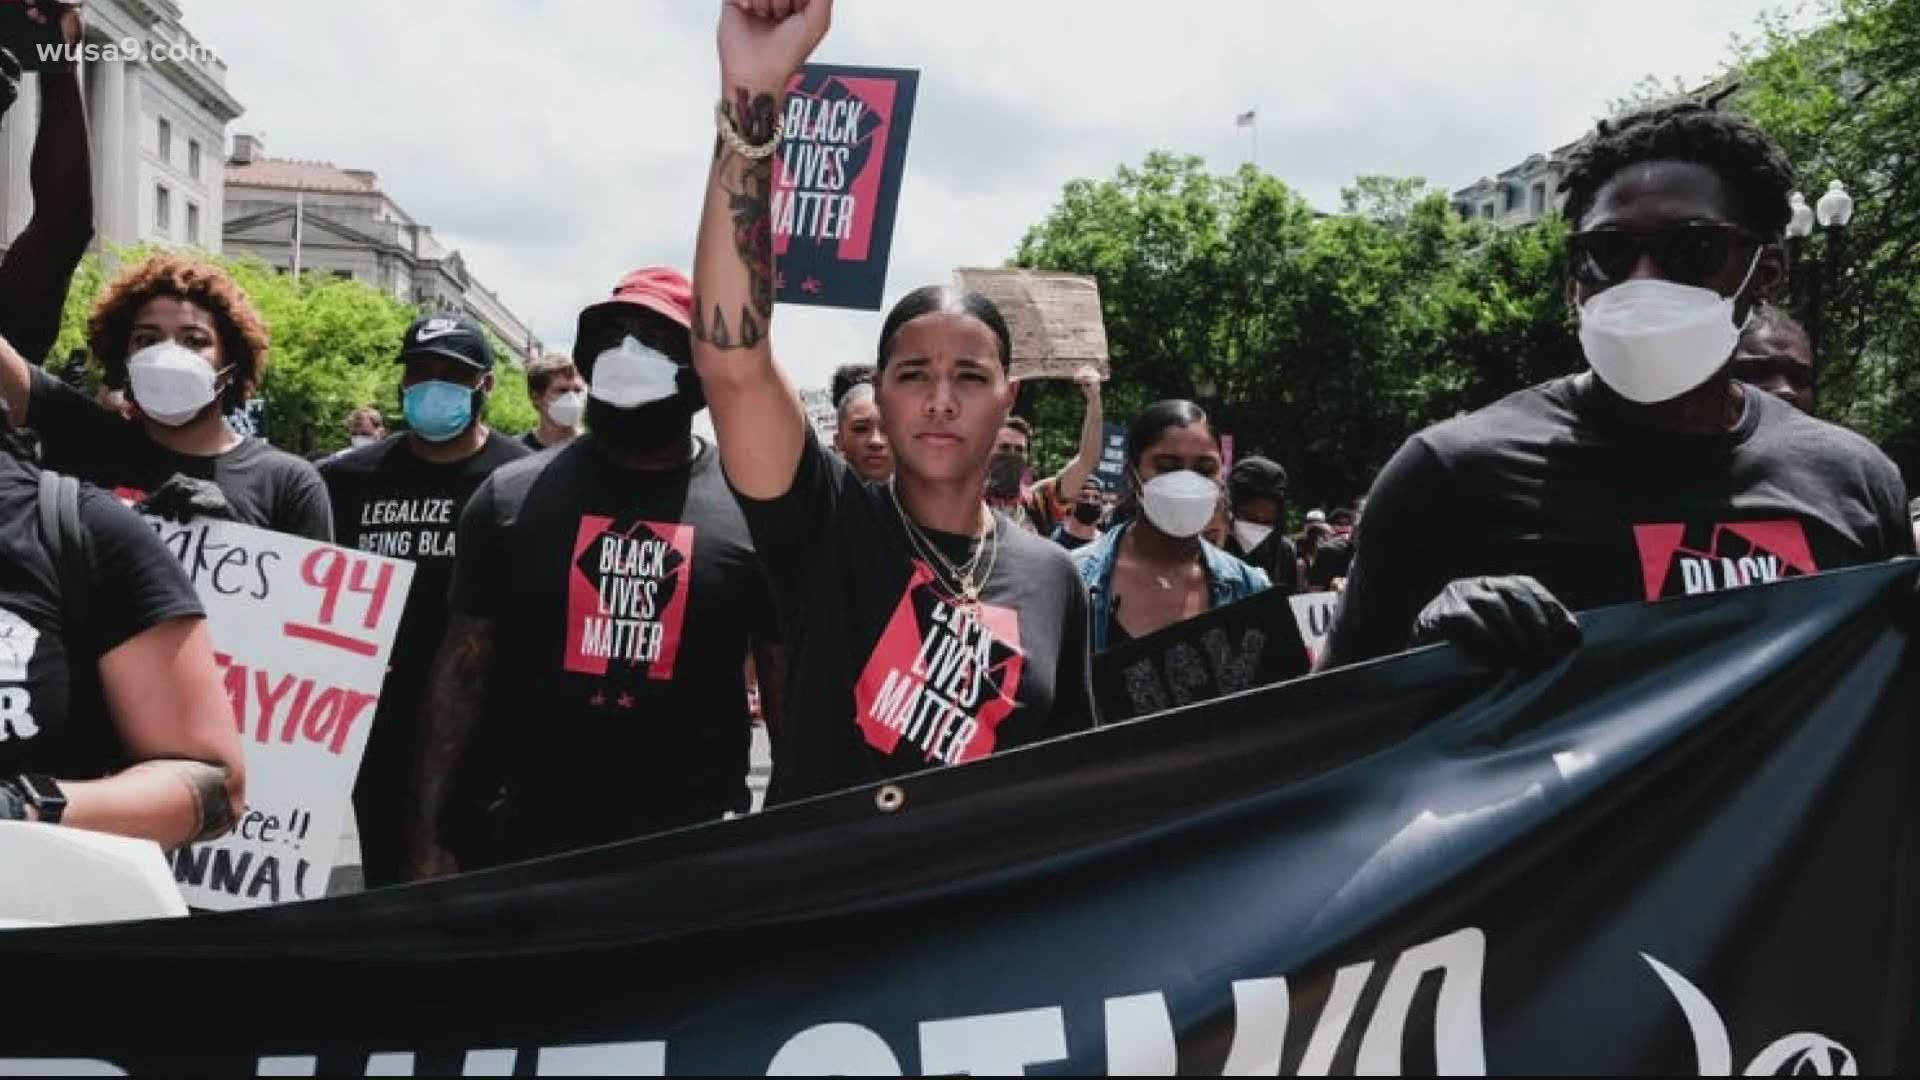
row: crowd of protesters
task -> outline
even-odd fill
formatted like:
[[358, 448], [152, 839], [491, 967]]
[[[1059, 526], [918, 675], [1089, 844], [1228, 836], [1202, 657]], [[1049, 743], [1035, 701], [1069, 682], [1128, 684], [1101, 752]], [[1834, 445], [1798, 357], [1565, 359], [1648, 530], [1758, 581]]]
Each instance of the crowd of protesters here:
[[[496, 360], [482, 327], [460, 312], [425, 313], [394, 346], [401, 395], [352, 413], [349, 448], [310, 464], [224, 422], [262, 385], [272, 331], [225, 273], [180, 254], [158, 254], [120, 270], [94, 307], [87, 344], [113, 405], [71, 387], [44, 367], [71, 274], [91, 235], [90, 160], [72, 71], [45, 70], [33, 173], [35, 217], [0, 266], [0, 683], [0, 813], [181, 843], [222, 831], [244, 803], [244, 765], [197, 598], [178, 565], [136, 514], [221, 518], [412, 561], [416, 571], [353, 799], [369, 885], [425, 878], [722, 818], [746, 810], [751, 679], [772, 747], [774, 804], [974, 759], [1097, 725], [1091, 657], [1268, 590], [1341, 594], [1321, 667], [1338, 667], [1432, 641], [1454, 641], [1497, 663], [1541, 663], [1579, 645], [1574, 610], [1740, 586], [1913, 554], [1920, 516], [1888, 458], [1863, 438], [1812, 417], [1815, 363], [1808, 337], [1779, 309], [1791, 173], [1778, 149], [1746, 122], [1703, 106], [1676, 104], [1605, 123], [1571, 155], [1566, 179], [1571, 288], [1589, 369], [1416, 433], [1353, 506], [1294, 514], [1285, 464], [1256, 455], [1228, 462], [1214, 421], [1193, 401], [1160, 400], [1128, 418], [1122, 479], [1110, 488], [1097, 477], [1105, 418], [1099, 372], [1078, 375], [1086, 406], [1075, 452], [1059, 472], [1035, 480], [1008, 322], [985, 296], [934, 285], [908, 292], [884, 319], [870, 364], [842, 367], [830, 389], [839, 424], [830, 447], [819, 440], [773, 346], [772, 166], [785, 87], [828, 29], [831, 0], [732, 0], [721, 7], [718, 143], [699, 209], [694, 273], [642, 267], [581, 311], [572, 353], [528, 365], [537, 429], [516, 440], [486, 426]], [[1759, 576], [1720, 577], [1738, 554]], [[693, 433], [706, 409], [715, 438]], [[405, 422], [388, 435], [382, 406]]]

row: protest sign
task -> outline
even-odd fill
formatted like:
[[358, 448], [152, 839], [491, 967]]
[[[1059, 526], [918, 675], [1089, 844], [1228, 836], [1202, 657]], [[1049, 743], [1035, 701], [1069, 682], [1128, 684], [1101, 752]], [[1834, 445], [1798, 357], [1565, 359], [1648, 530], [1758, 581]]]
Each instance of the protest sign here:
[[173, 854], [173, 871], [189, 904], [200, 909], [229, 910], [324, 896], [412, 575], [413, 564], [224, 521], [200, 519], [185, 525], [150, 519], [162, 541], [186, 569], [208, 614], [208, 627], [245, 749], [248, 805], [227, 837], [183, 847]]
[[919, 76], [914, 70], [808, 64], [791, 81], [781, 122], [781, 143], [775, 160], [771, 209], [776, 270], [776, 299], [786, 303], [874, 310], [881, 306]]
[[1126, 425], [1116, 422], [1108, 421], [1103, 424], [1101, 456], [1094, 472], [1104, 491], [1116, 493], [1122, 490], [1126, 471], [1125, 453], [1127, 434]]
[[982, 293], [994, 302], [1008, 323], [1012, 339], [1012, 377], [1073, 379], [1084, 367], [1093, 366], [1105, 377], [1109, 375], [1109, 352], [1097, 280], [1089, 276], [1016, 268], [958, 269], [955, 276], [958, 287]]
[[0, 966], [84, 985], [84, 1009], [65, 993], [15, 994], [0, 1029], [0, 1072], [156, 1075], [1189, 1075], [1908, 1075], [1920, 1070], [1913, 891], [1920, 839], [1908, 813], [1920, 774], [1920, 648], [1911, 561], [1585, 615], [1583, 646], [1563, 662], [1530, 672], [1493, 668], [1443, 646], [739, 819], [453, 879], [229, 916], [0, 934]]
[[1293, 595], [1290, 599], [1300, 634], [1312, 659], [1317, 662], [1331, 628], [1341, 595], [1333, 592], [1309, 592]]
[[1110, 722], [1138, 717], [1284, 681], [1307, 673], [1310, 663], [1283, 594], [1269, 590], [1095, 655], [1093, 662], [1093, 685], [1103, 720]]

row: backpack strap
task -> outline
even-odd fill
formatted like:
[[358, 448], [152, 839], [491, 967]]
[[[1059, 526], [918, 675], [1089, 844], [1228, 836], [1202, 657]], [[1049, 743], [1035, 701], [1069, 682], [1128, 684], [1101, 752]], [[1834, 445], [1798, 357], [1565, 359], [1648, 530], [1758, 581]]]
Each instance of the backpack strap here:
[[52, 559], [60, 588], [63, 625], [76, 631], [88, 625], [93, 563], [90, 538], [80, 519], [79, 510], [80, 485], [78, 479], [42, 469], [39, 480], [38, 517], [43, 541]]

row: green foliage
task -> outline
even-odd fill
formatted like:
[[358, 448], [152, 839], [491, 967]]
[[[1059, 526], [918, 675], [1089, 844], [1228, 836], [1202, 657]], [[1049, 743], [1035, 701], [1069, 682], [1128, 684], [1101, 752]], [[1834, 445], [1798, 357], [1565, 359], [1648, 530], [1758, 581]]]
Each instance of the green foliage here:
[[[1091, 274], [1100, 281], [1114, 373], [1107, 395], [1109, 417], [1126, 418], [1154, 399], [1179, 396], [1198, 400], [1236, 441], [1238, 454], [1269, 454], [1290, 468], [1297, 507], [1344, 504], [1360, 493], [1404, 438], [1421, 427], [1572, 367], [1576, 353], [1559, 288], [1562, 226], [1556, 221], [1509, 232], [1459, 220], [1444, 198], [1417, 179], [1362, 177], [1345, 193], [1346, 215], [1319, 216], [1281, 181], [1248, 167], [1229, 175], [1208, 175], [1199, 159], [1158, 153], [1107, 181], [1074, 180], [1050, 215], [1027, 233], [1013, 262], [1018, 265]], [[1078, 430], [1079, 392], [1070, 386], [1030, 387], [1021, 408], [1036, 421], [1039, 460], [1051, 466], [1069, 454]]]
[[1842, 180], [1856, 200], [1857, 212], [1837, 251], [1833, 234], [1817, 234], [1797, 253], [1791, 301], [1796, 314], [1811, 325], [1818, 278], [1821, 319], [1819, 407], [1822, 415], [1869, 435], [1901, 464], [1912, 485], [1920, 482], [1920, 183], [1916, 183], [1916, 146], [1920, 146], [1920, 0], [1828, 0], [1824, 22], [1799, 30], [1782, 17], [1769, 17], [1742, 50], [1742, 87], [1732, 101], [1781, 143], [1798, 169], [1800, 187], [1812, 204], [1834, 178]]
[[[400, 366], [395, 362], [401, 338], [418, 311], [375, 287], [321, 273], [305, 273], [297, 280], [259, 260], [213, 257], [245, 291], [269, 329], [271, 345], [265, 380], [259, 393], [266, 403], [267, 438], [279, 447], [302, 454], [344, 446], [346, 417], [355, 408], [371, 404], [388, 417], [390, 427], [398, 427]], [[488, 423], [511, 434], [531, 430], [537, 419], [526, 399], [524, 373], [496, 342], [496, 390], [489, 402]], [[85, 349], [85, 321], [104, 283], [100, 257], [92, 254], [78, 268], [69, 294], [55, 356], [65, 357], [73, 349]], [[136, 249], [113, 253], [116, 266], [145, 257], [148, 251]]]

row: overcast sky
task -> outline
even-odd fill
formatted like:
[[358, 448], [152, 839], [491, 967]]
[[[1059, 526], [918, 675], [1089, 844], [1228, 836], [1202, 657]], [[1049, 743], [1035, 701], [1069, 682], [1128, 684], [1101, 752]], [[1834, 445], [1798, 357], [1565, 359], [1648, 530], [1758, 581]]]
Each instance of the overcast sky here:
[[[1605, 4], [1495, 0], [1430, 5], [1407, 0], [1114, 2], [841, 0], [817, 61], [919, 68], [922, 74], [888, 282], [887, 302], [919, 284], [947, 280], [954, 266], [1000, 264], [1074, 177], [1104, 176], [1158, 148], [1201, 155], [1218, 170], [1235, 168], [1252, 150], [1234, 115], [1257, 108], [1260, 164], [1324, 208], [1338, 207], [1340, 187], [1358, 173], [1414, 174], [1451, 189], [1574, 138], [1644, 74], [1695, 79], [1713, 73], [1774, 0], [1613, 0]], [[632, 266], [664, 262], [690, 269], [695, 214], [710, 152], [716, 4], [699, 0], [346, 0], [298, 6], [260, 0], [182, 0], [188, 27], [222, 54], [245, 114], [230, 130], [263, 134], [268, 154], [373, 170], [396, 202], [465, 253], [469, 267], [553, 347], [570, 345], [576, 314]], [[783, 307], [776, 318], [776, 350], [803, 385], [823, 385], [834, 365], [871, 357], [878, 314]]]

